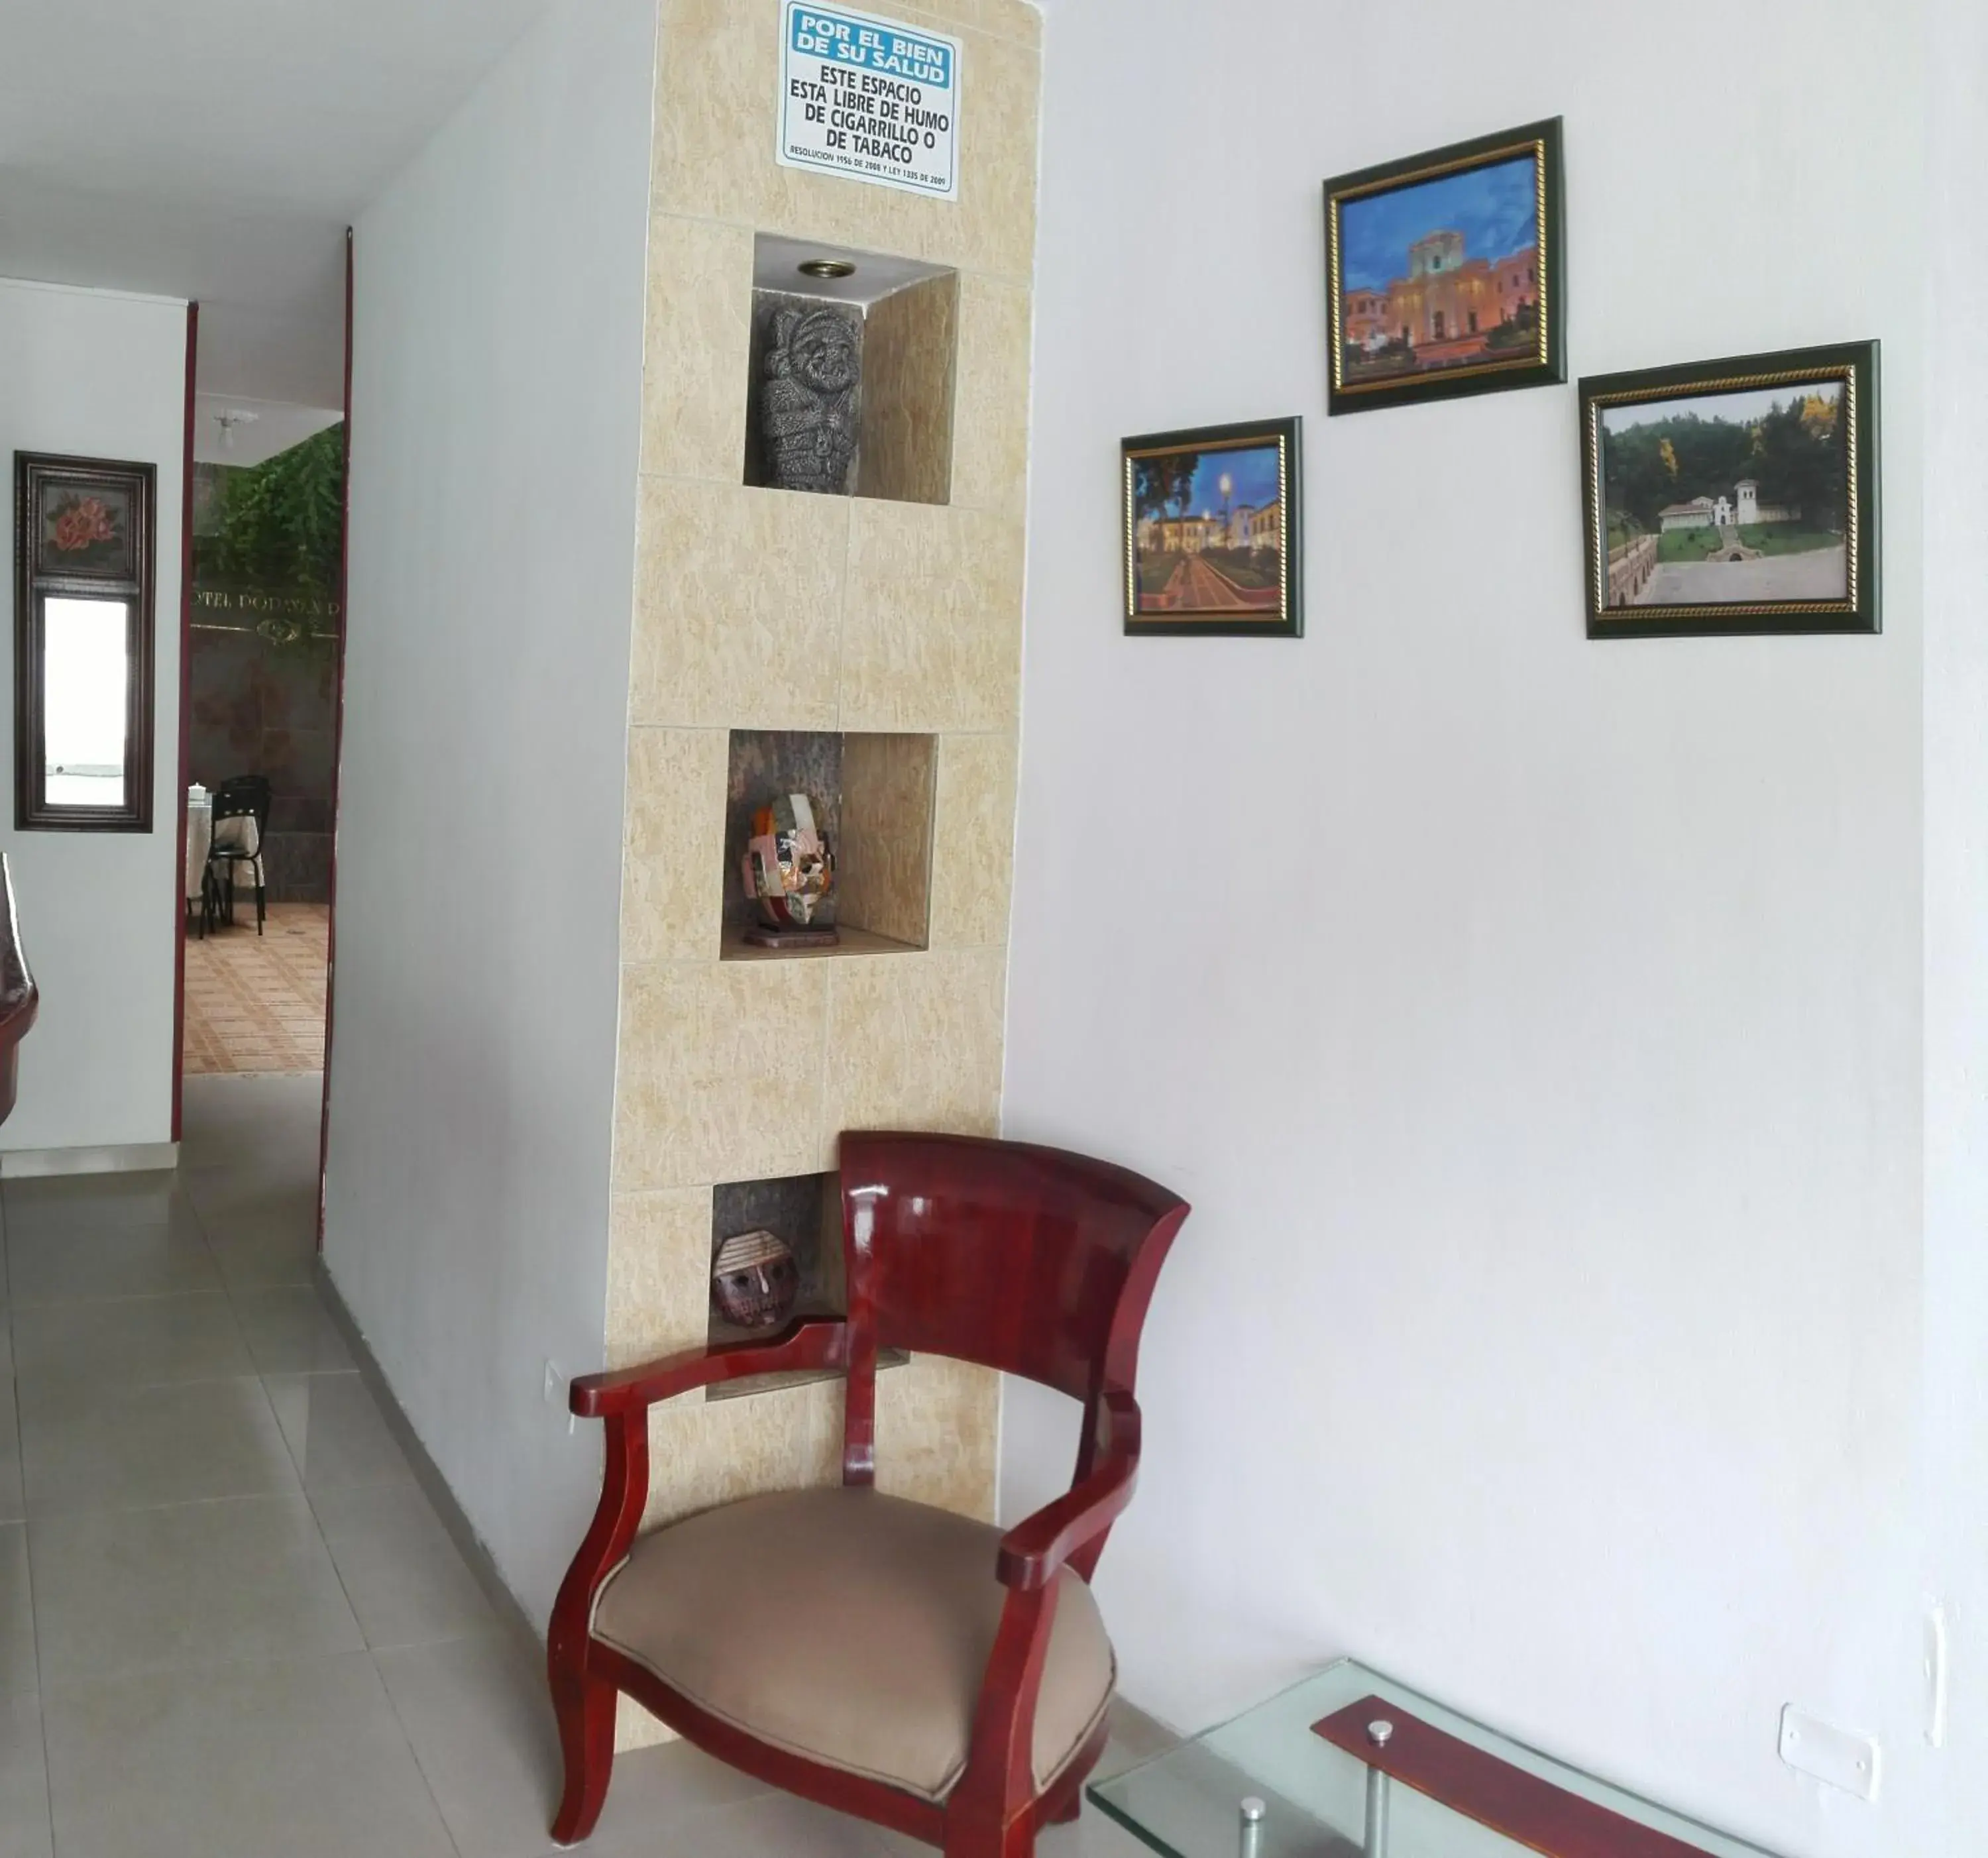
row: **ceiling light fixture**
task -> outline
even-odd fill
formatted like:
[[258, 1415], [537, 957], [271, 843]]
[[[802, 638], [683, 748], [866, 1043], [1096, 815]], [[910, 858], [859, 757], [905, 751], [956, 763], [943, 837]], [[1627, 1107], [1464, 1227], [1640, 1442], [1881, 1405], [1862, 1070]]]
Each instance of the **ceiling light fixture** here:
[[811, 279], [829, 280], [845, 279], [854, 274], [857, 267], [852, 262], [836, 258], [816, 258], [802, 262], [798, 267], [800, 273]]
[[245, 409], [226, 409], [211, 416], [220, 429], [220, 446], [223, 451], [232, 451], [234, 445], [235, 428], [238, 425], [252, 424], [258, 421], [259, 415], [254, 411]]

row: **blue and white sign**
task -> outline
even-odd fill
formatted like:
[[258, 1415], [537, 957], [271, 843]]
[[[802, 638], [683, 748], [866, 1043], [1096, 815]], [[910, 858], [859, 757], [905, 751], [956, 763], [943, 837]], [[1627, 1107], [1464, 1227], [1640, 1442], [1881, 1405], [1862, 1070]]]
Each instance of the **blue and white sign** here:
[[848, 178], [950, 199], [957, 198], [960, 42], [945, 35], [844, 9], [786, 0], [783, 18], [782, 98], [777, 159], [782, 165], [836, 174]]

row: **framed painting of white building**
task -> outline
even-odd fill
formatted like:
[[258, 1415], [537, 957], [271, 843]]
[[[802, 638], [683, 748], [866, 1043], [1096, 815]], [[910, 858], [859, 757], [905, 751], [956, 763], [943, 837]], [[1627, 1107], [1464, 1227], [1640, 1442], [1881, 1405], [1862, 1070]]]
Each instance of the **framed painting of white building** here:
[[1564, 382], [1565, 294], [1562, 230], [1561, 124], [1557, 117], [1337, 177], [1324, 184], [1330, 350], [1328, 410], [1334, 415], [1404, 402]]
[[1878, 614], [1878, 345], [1872, 342], [1760, 355], [1585, 379], [1580, 383], [1590, 637], [1815, 632], [1877, 632]]

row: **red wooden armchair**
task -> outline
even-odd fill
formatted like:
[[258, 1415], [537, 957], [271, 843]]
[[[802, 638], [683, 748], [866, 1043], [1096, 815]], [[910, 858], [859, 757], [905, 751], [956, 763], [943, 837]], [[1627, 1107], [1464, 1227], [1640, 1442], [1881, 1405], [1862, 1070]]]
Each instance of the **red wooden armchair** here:
[[[1140, 1445], [1134, 1382], [1140, 1334], [1158, 1273], [1188, 1207], [1155, 1183], [1112, 1165], [1046, 1147], [923, 1133], [845, 1133], [840, 1148], [848, 1319], [798, 1323], [775, 1341], [698, 1352], [572, 1383], [572, 1411], [605, 1421], [606, 1477], [599, 1510], [557, 1596], [549, 1639], [549, 1672], [565, 1757], [565, 1795], [551, 1831], [561, 1845], [585, 1839], [604, 1806], [612, 1764], [616, 1693], [623, 1691], [706, 1752], [773, 1785], [942, 1847], [948, 1858], [1030, 1858], [1039, 1826], [1077, 1817], [1083, 1782], [1104, 1750], [1115, 1666], [1088, 1584], [1111, 1525], [1131, 1498]], [[943, 1354], [1026, 1377], [1084, 1400], [1086, 1421], [1071, 1491], [1003, 1535], [996, 1529], [874, 1490], [875, 1377], [880, 1349]], [[636, 1537], [647, 1495], [648, 1408], [658, 1400], [742, 1377], [806, 1367], [847, 1372], [842, 1485], [749, 1498]]]

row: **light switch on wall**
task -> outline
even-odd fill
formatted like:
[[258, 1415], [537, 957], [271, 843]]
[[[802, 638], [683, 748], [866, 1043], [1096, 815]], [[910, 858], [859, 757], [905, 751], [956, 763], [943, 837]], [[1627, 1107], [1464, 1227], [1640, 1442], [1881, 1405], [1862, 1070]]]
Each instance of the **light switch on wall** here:
[[[542, 1397], [546, 1404], [554, 1408], [563, 1407], [566, 1403], [566, 1377], [555, 1360], [549, 1357], [544, 1362]], [[569, 1413], [567, 1419], [567, 1429], [570, 1437], [576, 1430], [576, 1418]]]

